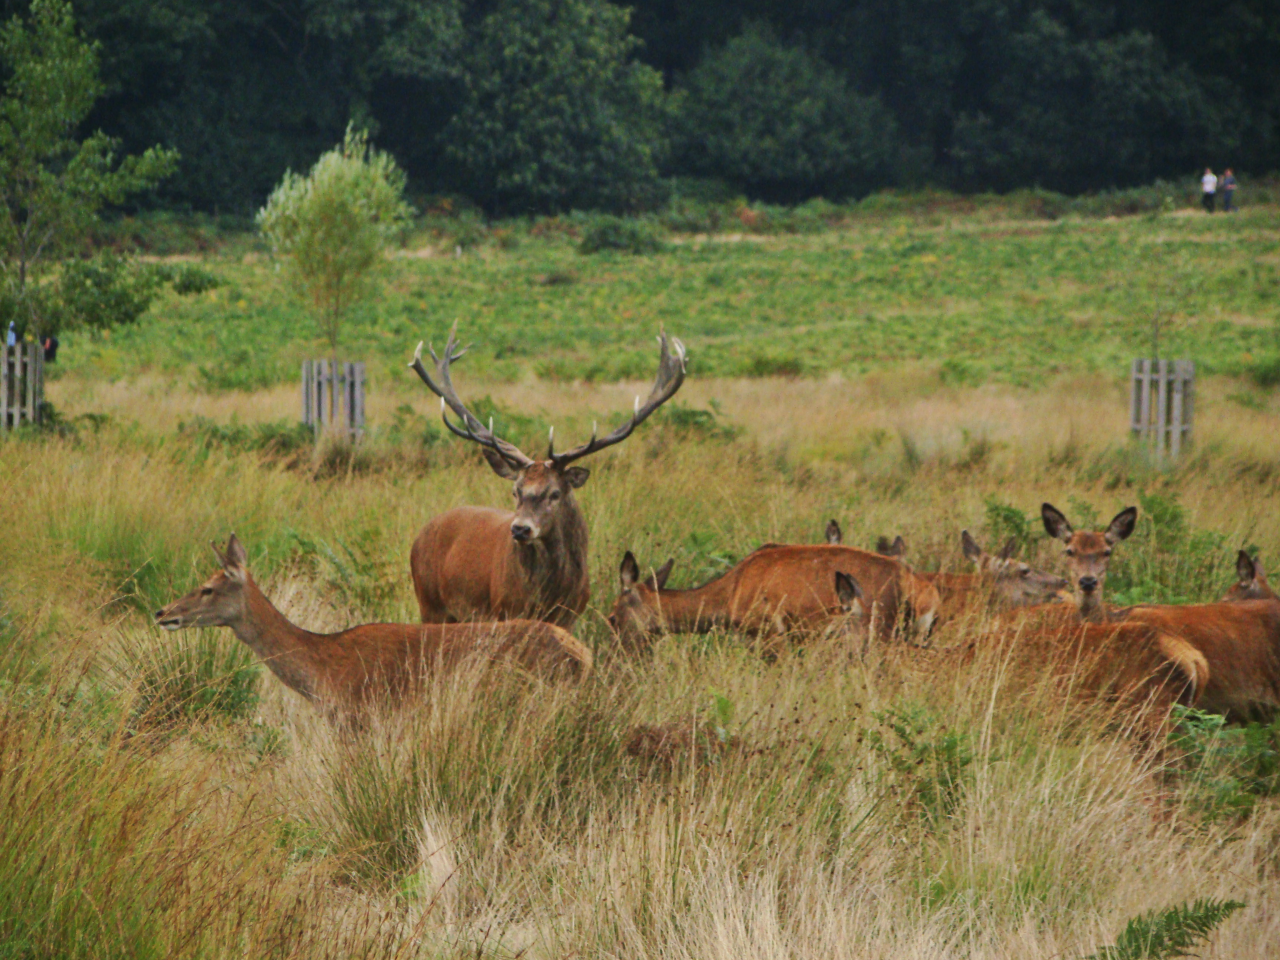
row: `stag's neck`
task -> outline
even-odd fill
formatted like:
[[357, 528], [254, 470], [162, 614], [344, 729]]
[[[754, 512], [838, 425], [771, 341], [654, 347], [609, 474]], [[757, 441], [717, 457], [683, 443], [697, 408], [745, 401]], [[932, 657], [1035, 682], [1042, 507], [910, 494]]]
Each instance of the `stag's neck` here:
[[249, 647], [284, 684], [310, 700], [315, 700], [319, 692], [315, 681], [313, 653], [318, 636], [296, 626], [281, 613], [249, 577], [246, 582], [246, 613], [241, 619], [229, 625], [237, 637]]
[[722, 577], [702, 586], [685, 590], [653, 590], [648, 593], [647, 602], [660, 612], [667, 631], [675, 633], [705, 633], [713, 630], [732, 626], [730, 611], [732, 599], [733, 585], [728, 577]]
[[556, 527], [545, 536], [529, 544], [513, 543], [521, 574], [542, 601], [559, 602], [578, 590], [587, 580], [588, 537], [586, 521], [576, 503], [570, 503]]

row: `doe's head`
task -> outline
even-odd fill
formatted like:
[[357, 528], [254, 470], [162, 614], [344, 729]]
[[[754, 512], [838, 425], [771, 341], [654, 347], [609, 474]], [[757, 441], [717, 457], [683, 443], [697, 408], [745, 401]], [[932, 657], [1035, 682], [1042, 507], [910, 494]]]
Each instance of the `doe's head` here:
[[965, 557], [975, 564], [979, 572], [993, 581], [996, 594], [1003, 603], [1017, 607], [1049, 602], [1057, 598], [1068, 585], [1066, 579], [1031, 566], [1016, 557], [1018, 546], [1016, 538], [1011, 537], [997, 554], [987, 553], [965, 529], [962, 533], [962, 550]]
[[659, 591], [664, 588], [675, 561], [670, 559], [647, 578], [642, 578], [638, 562], [631, 552], [626, 551], [620, 565], [620, 592], [608, 620], [610, 627], [625, 646], [640, 647], [662, 632], [663, 624]]
[[1069, 574], [1079, 611], [1086, 618], [1101, 616], [1103, 584], [1114, 545], [1128, 538], [1134, 530], [1137, 517], [1137, 507], [1129, 507], [1117, 514], [1103, 532], [1075, 531], [1064, 515], [1050, 504], [1044, 503], [1042, 507], [1042, 518], [1047, 534], [1064, 542]]
[[210, 544], [222, 567], [199, 587], [155, 613], [155, 622], [163, 628], [171, 631], [191, 627], [231, 626], [245, 615], [246, 603], [245, 588], [250, 579], [246, 566], [247, 555], [244, 548], [233, 532], [224, 552], [215, 544]]
[[1237, 558], [1237, 582], [1230, 587], [1223, 600], [1230, 602], [1249, 600], [1278, 599], [1277, 594], [1270, 588], [1266, 574], [1260, 562], [1241, 549]]

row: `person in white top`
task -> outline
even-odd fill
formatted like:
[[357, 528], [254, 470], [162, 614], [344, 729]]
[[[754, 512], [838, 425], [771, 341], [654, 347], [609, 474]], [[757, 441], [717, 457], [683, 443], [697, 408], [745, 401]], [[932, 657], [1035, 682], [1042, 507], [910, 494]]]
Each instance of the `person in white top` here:
[[1217, 182], [1217, 178], [1213, 173], [1212, 169], [1207, 167], [1201, 180], [1202, 188], [1202, 201], [1206, 213], [1214, 213]]

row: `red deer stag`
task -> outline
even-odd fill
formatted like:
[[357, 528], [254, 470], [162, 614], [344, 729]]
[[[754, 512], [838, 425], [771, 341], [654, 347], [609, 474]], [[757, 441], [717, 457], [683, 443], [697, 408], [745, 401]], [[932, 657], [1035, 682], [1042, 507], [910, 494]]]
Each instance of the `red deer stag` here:
[[155, 613], [156, 624], [166, 629], [225, 626], [256, 653], [281, 682], [310, 701], [318, 703], [335, 719], [349, 717], [381, 694], [400, 700], [437, 667], [451, 668], [470, 658], [511, 662], [540, 673], [585, 674], [592, 666], [592, 652], [568, 633], [552, 624], [518, 619], [499, 624], [365, 624], [332, 634], [314, 634], [291, 623], [260, 590], [247, 569], [245, 549], [233, 533], [224, 552], [212, 545], [222, 567], [200, 587]]
[[642, 581], [637, 561], [628, 550], [620, 567], [621, 591], [608, 621], [625, 645], [637, 647], [660, 633], [701, 633], [716, 629], [729, 629], [759, 636], [823, 632], [838, 613], [853, 614], [865, 625], [858, 628], [880, 639], [889, 639], [901, 621], [911, 622], [919, 638], [926, 639], [938, 605], [937, 591], [902, 564], [871, 553], [841, 546], [764, 545], [727, 572], [698, 588], [678, 590], [664, 588], [673, 563], [671, 559], [650, 578]]
[[[427, 523], [414, 542], [409, 563], [423, 622], [534, 618], [570, 628], [589, 601], [587, 524], [573, 494], [587, 482], [589, 471], [573, 462], [625, 440], [635, 428], [678, 391], [685, 377], [686, 351], [680, 340], [661, 334], [658, 370], [652, 391], [643, 405], [638, 397], [630, 420], [601, 438], [594, 431], [589, 442], [559, 454], [550, 443], [545, 461], [532, 459], [484, 426], [462, 403], [451, 381], [450, 365], [466, 352], [457, 346], [456, 331], [451, 333], [442, 358], [431, 351], [434, 375], [422, 363], [420, 343], [412, 367], [432, 391], [440, 396], [445, 425], [455, 434], [478, 444], [495, 474], [514, 482], [515, 512], [468, 505], [449, 510]], [[460, 426], [449, 420], [449, 410], [460, 420]]]

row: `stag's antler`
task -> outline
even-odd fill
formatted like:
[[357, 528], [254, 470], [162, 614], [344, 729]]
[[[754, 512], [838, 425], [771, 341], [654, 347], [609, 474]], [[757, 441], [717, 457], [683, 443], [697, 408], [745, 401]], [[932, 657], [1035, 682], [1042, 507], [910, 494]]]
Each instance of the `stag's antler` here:
[[[435, 366], [437, 379], [433, 379], [422, 361], [423, 342], [418, 344], [411, 367], [434, 393], [441, 398], [442, 419], [449, 430], [459, 436], [477, 443], [500, 457], [515, 469], [523, 469], [535, 462], [512, 444], [494, 435], [491, 420], [488, 429], [461, 402], [451, 381], [450, 364], [463, 356], [468, 348], [458, 348], [455, 323], [446, 345], [443, 357], [437, 357], [432, 346], [428, 348]], [[463, 426], [458, 428], [446, 415], [449, 408], [461, 419]]]
[[594, 425], [591, 439], [587, 443], [560, 454], [554, 453], [553, 438], [549, 441], [548, 459], [557, 465], [562, 467], [578, 459], [625, 440], [639, 424], [676, 393], [682, 384], [685, 375], [687, 354], [683, 343], [677, 338], [668, 338], [664, 330], [658, 339], [661, 348], [659, 365], [653, 388], [647, 400], [641, 406], [640, 397], [636, 397], [634, 412], [630, 421], [601, 438], [597, 438]]

